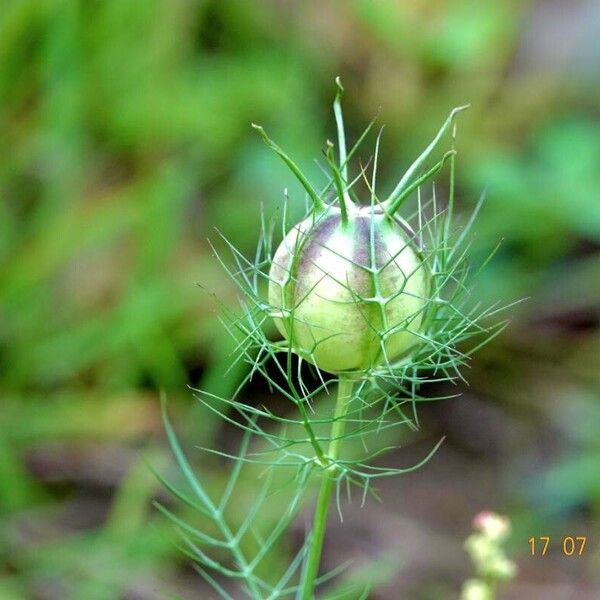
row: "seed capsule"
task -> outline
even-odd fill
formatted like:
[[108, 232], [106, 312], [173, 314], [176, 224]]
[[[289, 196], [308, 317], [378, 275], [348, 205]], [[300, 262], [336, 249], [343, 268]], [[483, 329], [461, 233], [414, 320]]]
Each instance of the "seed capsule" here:
[[353, 184], [348, 176], [348, 160], [371, 126], [347, 154], [341, 103], [343, 88], [338, 77], [334, 109], [337, 128], [339, 161], [335, 160], [333, 143], [328, 140], [325, 156], [331, 177], [330, 184], [336, 189], [337, 205], [329, 206], [286, 152], [269, 137], [261, 126], [253, 124], [269, 147], [285, 162], [305, 190], [313, 205], [311, 215], [288, 233], [274, 255], [269, 275], [269, 300], [276, 325], [295, 353], [325, 371], [336, 373], [343, 371], [366, 371], [373, 367], [402, 358], [424, 339], [418, 334], [424, 320], [424, 312], [430, 302], [432, 274], [416, 244], [413, 232], [396, 214], [403, 202], [425, 182], [438, 172], [455, 153], [454, 149], [445, 153], [440, 161], [422, 174], [421, 170], [446, 133], [450, 131], [455, 115], [467, 107], [462, 105], [452, 111], [434, 138], [404, 174], [387, 199], [380, 201], [375, 192], [375, 177], [379, 144], [379, 137], [375, 148], [370, 206], [359, 206], [350, 193]]
[[296, 353], [325, 371], [334, 373], [350, 370], [365, 370], [386, 360], [393, 360], [408, 352], [419, 340], [415, 334], [421, 325], [429, 287], [429, 278], [421, 256], [413, 241], [414, 236], [406, 224], [386, 215], [378, 208], [353, 206], [344, 220], [338, 207], [331, 207], [319, 214], [313, 214], [291, 230], [276, 251], [270, 271], [269, 300], [273, 307], [282, 311], [283, 317], [274, 319], [278, 328]]

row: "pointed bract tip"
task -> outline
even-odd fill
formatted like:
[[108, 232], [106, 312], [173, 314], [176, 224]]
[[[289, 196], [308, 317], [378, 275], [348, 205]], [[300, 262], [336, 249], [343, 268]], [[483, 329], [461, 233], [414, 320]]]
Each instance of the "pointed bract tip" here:
[[253, 123], [251, 123], [252, 128], [256, 130], [261, 136], [266, 144], [272, 146], [274, 145], [273, 141], [270, 139], [263, 126]]
[[451, 114], [454, 115], [467, 109], [471, 107], [471, 104], [470, 103], [456, 107], [453, 109]]

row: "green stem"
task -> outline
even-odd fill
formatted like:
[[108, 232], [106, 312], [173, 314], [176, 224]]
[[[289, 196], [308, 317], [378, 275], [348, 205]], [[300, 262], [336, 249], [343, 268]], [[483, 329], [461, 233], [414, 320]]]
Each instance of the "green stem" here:
[[334, 464], [339, 457], [340, 447], [345, 425], [345, 417], [349, 401], [351, 400], [354, 384], [353, 380], [341, 376], [338, 383], [337, 398], [333, 422], [331, 427], [330, 440], [327, 456], [330, 466], [323, 468], [321, 485], [315, 510], [309, 548], [307, 557], [303, 583], [302, 600], [313, 600], [315, 583], [318, 574], [326, 528], [329, 507], [337, 470]]

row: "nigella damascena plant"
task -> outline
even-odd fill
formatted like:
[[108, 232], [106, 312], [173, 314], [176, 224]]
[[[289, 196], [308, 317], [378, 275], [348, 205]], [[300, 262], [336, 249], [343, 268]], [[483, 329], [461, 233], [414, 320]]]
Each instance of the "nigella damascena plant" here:
[[[351, 161], [373, 128], [372, 122], [348, 152], [341, 107], [343, 89], [338, 79], [334, 107], [337, 130], [337, 146], [328, 141], [323, 154], [324, 180], [318, 189], [288, 154], [270, 138], [261, 126], [254, 125], [270, 148], [283, 160], [306, 193], [308, 210], [301, 222], [288, 224], [288, 197], [286, 192], [280, 231], [276, 220], [262, 220], [261, 237], [253, 260], [248, 259], [223, 237], [233, 257], [233, 266], [214, 252], [240, 291], [241, 314], [223, 310], [222, 321], [235, 341], [230, 365], [246, 363], [244, 383], [259, 374], [268, 381], [271, 392], [287, 400], [285, 411], [243, 403], [236, 393], [230, 398], [195, 389], [199, 401], [213, 414], [245, 431], [238, 455], [219, 454], [235, 461], [222, 498], [214, 501], [190, 467], [165, 416], [165, 422], [172, 449], [194, 495], [193, 502], [167, 482], [167, 487], [186, 504], [214, 522], [210, 534], [196, 530], [161, 506], [161, 510], [182, 532], [188, 553], [200, 566], [199, 571], [222, 597], [232, 598], [208, 571], [242, 582], [234, 597], [265, 598], [291, 597], [312, 600], [320, 580], [319, 567], [331, 499], [335, 496], [338, 512], [342, 513], [340, 488], [359, 488], [364, 502], [378, 478], [401, 474], [424, 464], [440, 445], [439, 441], [419, 464], [407, 468], [385, 467], [371, 460], [396, 442], [397, 427], [418, 428], [417, 405], [424, 398], [420, 390], [423, 381], [457, 382], [472, 353], [500, 332], [505, 324], [492, 319], [501, 309], [495, 305], [483, 310], [471, 290], [468, 254], [472, 217], [460, 228], [454, 224], [456, 115], [466, 107], [454, 108], [433, 139], [388, 194], [382, 195], [376, 179], [381, 133], [376, 137], [372, 158], [351, 174]], [[242, 520], [232, 524], [224, 518], [241, 477], [243, 465], [255, 482], [258, 468], [272, 473], [278, 468], [295, 471], [285, 506], [273, 522], [273, 510], [262, 505], [270, 493], [268, 479], [250, 509], [245, 501]], [[274, 555], [279, 566], [287, 546], [283, 535], [294, 520], [313, 477], [321, 481], [311, 529], [298, 553], [282, 573], [263, 564]], [[446, 199], [440, 199], [431, 180], [449, 166]], [[231, 564], [221, 562], [224, 548], [231, 553]], [[445, 140], [450, 148], [431, 161]], [[261, 515], [266, 515], [268, 525], [261, 534]], [[276, 230], [282, 239], [275, 249], [273, 240]], [[246, 556], [247, 548], [254, 548], [253, 558]]]

